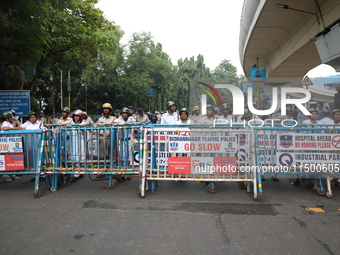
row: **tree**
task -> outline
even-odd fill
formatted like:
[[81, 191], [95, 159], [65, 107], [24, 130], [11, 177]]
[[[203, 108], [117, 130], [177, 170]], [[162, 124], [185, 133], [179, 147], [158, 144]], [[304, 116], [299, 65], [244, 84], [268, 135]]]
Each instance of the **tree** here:
[[145, 97], [147, 91], [152, 88], [156, 90], [156, 98], [154, 106], [159, 107], [163, 107], [171, 91], [172, 83], [173, 79], [172, 74], [172, 64], [167, 54], [162, 51], [162, 45], [158, 43], [156, 45], [152, 40], [152, 35], [148, 32], [144, 32], [142, 33], [134, 33], [128, 45], [125, 55], [126, 62], [124, 68], [124, 73], [121, 77], [123, 81], [123, 85], [127, 96], [125, 99], [126, 100], [135, 106], [140, 106], [147, 108], [148, 104], [146, 96]]
[[[15, 85], [20, 88], [26, 80], [23, 78], [20, 67], [33, 67], [38, 60], [45, 55], [45, 49], [49, 47], [49, 37], [45, 30], [50, 24], [48, 19], [51, 9], [65, 9], [72, 10], [76, 3], [81, 4], [82, 0], [17, 0], [15, 1], [1, 1], [0, 6], [0, 83], [4, 89]], [[6, 75], [7, 71], [12, 76], [10, 80], [14, 78], [15, 84], [9, 84]], [[16, 73], [20, 75], [13, 77]]]
[[59, 111], [60, 99], [60, 76], [59, 67], [63, 72], [62, 82], [63, 84], [63, 97], [67, 99], [67, 70], [71, 71], [72, 90], [71, 94], [72, 100], [71, 105], [78, 108], [85, 107], [84, 97], [85, 93], [84, 85], [88, 86], [91, 90], [99, 83], [104, 69], [113, 69], [121, 52], [119, 41], [123, 33], [114, 23], [105, 19], [102, 11], [94, 7], [93, 1], [85, 0], [78, 4], [77, 3], [72, 11], [68, 9], [59, 10], [55, 9], [50, 9], [48, 25], [45, 30], [48, 35], [50, 44], [45, 49], [44, 54], [35, 65], [35, 73], [31, 81], [25, 85], [32, 92], [33, 96], [32, 100], [43, 101], [48, 103], [51, 108], [46, 110], [53, 111], [56, 107]]
[[213, 73], [213, 78], [217, 80], [231, 80], [236, 78], [237, 76], [237, 71], [236, 67], [231, 64], [230, 61], [231, 60], [224, 60], [213, 70], [212, 75]]

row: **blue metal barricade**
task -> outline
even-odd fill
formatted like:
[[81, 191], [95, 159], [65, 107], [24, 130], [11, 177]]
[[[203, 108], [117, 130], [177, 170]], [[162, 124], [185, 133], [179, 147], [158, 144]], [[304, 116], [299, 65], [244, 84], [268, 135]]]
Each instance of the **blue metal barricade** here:
[[41, 157], [45, 135], [45, 131], [44, 133], [43, 130], [34, 130], [16, 131], [0, 131], [0, 175], [4, 176], [5, 175], [11, 176], [16, 175], [31, 175], [35, 176], [34, 197], [40, 197], [39, 186], [39, 176], [42, 164]]
[[46, 162], [43, 169], [43, 174], [51, 176], [50, 189], [53, 192], [57, 191], [58, 186], [74, 179], [74, 176], [82, 176], [87, 174], [99, 177], [108, 177], [108, 182], [106, 187], [112, 189], [114, 185], [113, 180], [121, 181], [123, 177], [136, 177], [140, 176], [140, 168], [134, 164], [134, 154], [142, 144], [139, 131], [143, 127], [131, 125], [92, 124], [90, 125], [71, 125], [57, 126], [53, 127], [47, 131], [47, 142], [44, 149], [49, 153], [45, 153], [43, 162]]

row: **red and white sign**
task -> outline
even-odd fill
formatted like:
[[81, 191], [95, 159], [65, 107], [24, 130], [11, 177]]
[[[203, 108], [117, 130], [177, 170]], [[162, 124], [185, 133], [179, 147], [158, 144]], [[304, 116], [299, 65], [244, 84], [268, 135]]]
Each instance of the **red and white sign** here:
[[183, 137], [173, 136], [169, 136], [169, 152], [182, 153], [186, 153], [190, 152], [197, 153], [236, 153], [237, 147], [238, 147], [237, 140], [237, 135], [230, 135], [228, 136], [191, 136]]
[[24, 164], [24, 155], [20, 154], [16, 155], [0, 155], [0, 171], [8, 171], [23, 170], [25, 169]]
[[277, 150], [314, 150], [321, 151], [336, 150], [340, 149], [340, 135], [334, 134], [330, 134], [322, 133], [318, 134], [314, 133], [310, 134], [302, 134], [296, 133], [294, 134], [277, 134]]
[[190, 174], [191, 172], [191, 158], [189, 157], [169, 157], [168, 160], [168, 173], [171, 174]]
[[304, 76], [306, 77], [302, 80], [301, 85], [302, 86], [312, 86], [313, 84], [309, 77], [308, 76]]

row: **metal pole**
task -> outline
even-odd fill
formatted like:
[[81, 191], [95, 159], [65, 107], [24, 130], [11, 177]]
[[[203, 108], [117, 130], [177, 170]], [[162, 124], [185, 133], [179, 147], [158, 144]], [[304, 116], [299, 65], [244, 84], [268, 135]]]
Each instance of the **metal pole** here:
[[68, 71], [68, 108], [71, 109], [70, 103], [70, 99], [71, 85], [70, 75], [70, 71]]

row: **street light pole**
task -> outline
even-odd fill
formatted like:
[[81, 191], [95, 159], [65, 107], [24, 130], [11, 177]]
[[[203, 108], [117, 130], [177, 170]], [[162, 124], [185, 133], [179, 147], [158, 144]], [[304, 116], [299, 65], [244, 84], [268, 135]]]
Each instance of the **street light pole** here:
[[61, 109], [63, 109], [63, 96], [62, 81], [62, 71], [57, 65], [56, 63], [55, 65], [60, 71], [60, 77], [61, 91]]

